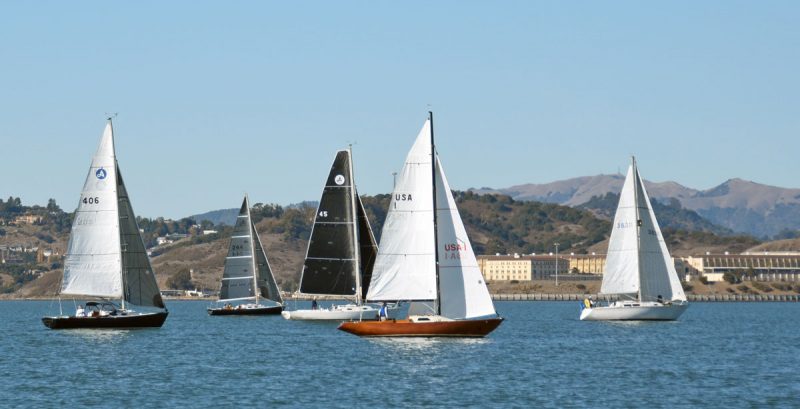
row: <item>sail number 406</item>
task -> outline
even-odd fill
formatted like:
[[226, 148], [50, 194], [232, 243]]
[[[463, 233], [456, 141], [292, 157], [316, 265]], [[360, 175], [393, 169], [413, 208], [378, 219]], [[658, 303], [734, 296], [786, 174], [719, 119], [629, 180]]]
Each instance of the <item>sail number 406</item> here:
[[82, 199], [82, 203], [85, 204], [99, 204], [99, 197], [85, 197]]

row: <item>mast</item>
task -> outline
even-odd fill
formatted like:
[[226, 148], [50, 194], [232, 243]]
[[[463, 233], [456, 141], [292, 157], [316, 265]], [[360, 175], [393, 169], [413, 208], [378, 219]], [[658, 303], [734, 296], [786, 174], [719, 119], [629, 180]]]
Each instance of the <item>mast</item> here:
[[641, 288], [642, 282], [642, 273], [641, 269], [642, 265], [641, 258], [641, 233], [642, 221], [640, 215], [638, 196], [638, 184], [640, 183], [638, 171], [635, 158], [636, 157], [632, 156], [633, 179], [634, 199], [634, 205], [636, 221], [637, 243], [637, 272], [639, 281], [637, 291], [638, 301], [642, 302], [642, 292]]
[[348, 148], [351, 197], [351, 207], [352, 223], [354, 243], [354, 254], [356, 290], [355, 295], [356, 301], [356, 305], [361, 305], [362, 292], [360, 254], [360, 242], [358, 234], [358, 215], [356, 209], [356, 203], [355, 182], [353, 166], [352, 144], [348, 144]]
[[436, 183], [436, 158], [434, 138], [433, 116], [432, 111], [429, 111], [430, 131], [431, 158], [432, 170], [431, 174], [432, 180], [432, 194], [433, 216], [434, 246], [435, 266], [436, 288], [436, 298], [435, 305], [436, 315], [441, 315], [441, 301], [440, 278], [439, 264], [438, 243], [437, 210]]
[[120, 237], [120, 252], [119, 257], [121, 280], [122, 286], [121, 309], [125, 311], [126, 283], [126, 279], [125, 268], [122, 255], [122, 246], [124, 245], [122, 242], [122, 235], [120, 223], [119, 200], [119, 178], [120, 178], [114, 143], [114, 137], [112, 116], [107, 118], [111, 130], [112, 152], [114, 156], [115, 178], [114, 184], [116, 213], [117, 231]]
[[254, 224], [252, 222], [249, 203], [249, 197], [246, 193], [245, 198], [245, 202], [247, 210], [248, 226], [249, 231], [250, 230], [251, 257], [251, 261], [253, 276], [253, 280], [255, 300], [255, 304], [259, 304], [259, 291], [257, 277], [256, 253], [255, 248], [255, 241], [253, 235], [258, 234]]

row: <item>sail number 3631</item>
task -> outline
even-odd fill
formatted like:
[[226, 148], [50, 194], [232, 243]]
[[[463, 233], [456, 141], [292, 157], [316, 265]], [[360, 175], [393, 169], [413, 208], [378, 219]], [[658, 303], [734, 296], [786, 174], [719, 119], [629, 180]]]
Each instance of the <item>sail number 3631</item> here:
[[83, 204], [99, 204], [100, 200], [99, 201], [99, 197], [83, 197], [81, 201], [82, 201]]

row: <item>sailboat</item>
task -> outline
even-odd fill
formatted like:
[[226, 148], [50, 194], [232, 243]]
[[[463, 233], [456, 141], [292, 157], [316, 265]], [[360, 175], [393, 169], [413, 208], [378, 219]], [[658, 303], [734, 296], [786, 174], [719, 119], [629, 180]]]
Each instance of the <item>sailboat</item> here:
[[[76, 210], [64, 263], [64, 272], [59, 292], [61, 296], [68, 295], [98, 298], [102, 300], [86, 302], [86, 309], [80, 314], [42, 317], [43, 324], [52, 329], [162, 327], [168, 313], [162, 299], [136, 220], [115, 154], [112, 120], [109, 118], [89, 170]], [[130, 306], [145, 307], [146, 311], [134, 311]], [[120, 300], [120, 305], [110, 300]]]
[[282, 317], [292, 320], [344, 320], [357, 319], [372, 320], [377, 319], [379, 311], [376, 306], [363, 304], [363, 300], [369, 288], [377, 249], [377, 245], [362, 202], [357, 192], [354, 179], [352, 153], [349, 149], [337, 151], [323, 191], [310, 237], [300, 281], [299, 293], [311, 296], [331, 296], [352, 300], [347, 304], [335, 304], [328, 308], [317, 308], [289, 311], [283, 311]]
[[[225, 303], [222, 307], [207, 308], [209, 315], [262, 315], [279, 314], [283, 308], [283, 301], [275, 279], [256, 229], [251, 217], [248, 196], [244, 197], [230, 241], [228, 254], [225, 260], [223, 275], [218, 303]], [[275, 305], [265, 305], [260, 303], [260, 298], [272, 301]], [[233, 304], [233, 302], [250, 301], [245, 303]]]
[[431, 111], [407, 157], [393, 192], [373, 272], [373, 280], [367, 294], [367, 300], [373, 302], [411, 302], [407, 319], [391, 319], [376, 321], [351, 321], [342, 323], [338, 329], [361, 336], [408, 337], [484, 337], [499, 326], [503, 319], [498, 316], [479, 268], [434, 144], [433, 115]]
[[656, 219], [650, 200], [638, 170], [636, 161], [633, 157], [621, 193], [610, 238], [606, 266], [601, 287], [601, 294], [617, 295], [620, 299], [603, 306], [594, 306], [586, 300], [580, 316], [580, 320], [676, 320], [688, 307], [688, 303]]

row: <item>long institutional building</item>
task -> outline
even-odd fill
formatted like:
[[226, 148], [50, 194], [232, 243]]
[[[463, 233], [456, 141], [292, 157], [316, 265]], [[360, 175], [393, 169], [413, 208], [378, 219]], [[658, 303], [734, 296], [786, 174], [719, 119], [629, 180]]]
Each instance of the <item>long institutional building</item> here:
[[[681, 280], [689, 281], [702, 277], [711, 282], [722, 281], [725, 273], [734, 273], [748, 279], [760, 281], [800, 281], [800, 252], [761, 252], [738, 254], [709, 254], [672, 258]], [[487, 281], [525, 281], [554, 278], [558, 269], [558, 276], [564, 275], [563, 280], [580, 275], [602, 275], [605, 270], [606, 255], [594, 253], [590, 255], [584, 254], [546, 255], [482, 255], [477, 257], [479, 268]]]

